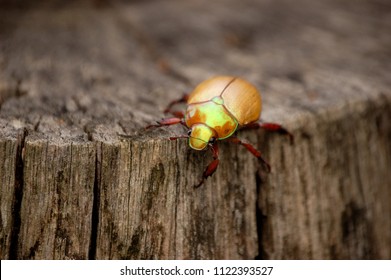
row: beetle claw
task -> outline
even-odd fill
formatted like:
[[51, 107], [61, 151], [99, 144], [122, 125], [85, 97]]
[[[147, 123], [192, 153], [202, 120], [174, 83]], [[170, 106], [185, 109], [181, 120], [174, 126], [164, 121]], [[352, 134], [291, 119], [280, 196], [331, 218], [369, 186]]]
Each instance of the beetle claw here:
[[193, 188], [198, 188], [204, 183], [204, 179], [202, 179], [199, 183], [193, 186]]
[[263, 158], [259, 158], [259, 159], [263, 165], [266, 169], [267, 173], [271, 173], [271, 167]]
[[153, 127], [159, 127], [159, 125], [157, 124], [151, 124], [147, 126], [146, 125], [145, 130], [147, 130]]

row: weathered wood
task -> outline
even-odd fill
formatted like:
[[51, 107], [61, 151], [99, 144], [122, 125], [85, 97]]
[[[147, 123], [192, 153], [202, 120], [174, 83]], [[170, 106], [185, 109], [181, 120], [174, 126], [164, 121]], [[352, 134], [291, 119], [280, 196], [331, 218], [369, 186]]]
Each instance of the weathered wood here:
[[270, 142], [270, 161], [276, 170], [292, 169], [285, 176], [275, 173], [265, 178], [265, 183], [260, 186], [259, 198], [261, 237], [261, 254], [263, 258], [274, 259], [389, 259], [391, 244], [391, 222], [389, 217], [391, 212], [391, 194], [390, 181], [391, 153], [390, 144], [391, 112], [390, 99], [380, 98], [376, 101], [366, 101], [342, 108], [343, 112], [337, 110], [327, 111], [317, 118], [308, 121], [300, 134], [296, 135], [296, 143], [294, 149], [286, 148], [280, 139], [274, 138]]
[[[57, 125], [48, 120], [41, 119], [40, 127], [50, 127], [43, 136], [28, 136], [25, 141], [24, 151], [23, 186], [23, 198], [20, 213], [22, 218], [19, 237], [17, 258], [26, 259], [34, 258], [41, 259], [88, 259], [92, 226], [93, 190], [95, 175], [95, 145], [83, 138], [84, 131], [81, 135], [76, 131], [69, 131], [64, 127], [60, 127], [61, 131], [58, 137], [53, 129]], [[45, 135], [50, 135], [50, 138], [45, 139]]]
[[[114, 144], [103, 143], [100, 147], [101, 162], [100, 185], [99, 221], [96, 258], [165, 259], [253, 258], [257, 254], [256, 219], [256, 204], [255, 189], [241, 182], [250, 182], [255, 187], [254, 166], [252, 163], [243, 170], [238, 170], [241, 162], [244, 166], [246, 162], [240, 155], [222, 156], [222, 174], [217, 178], [212, 178], [212, 185], [196, 191], [191, 187], [200, 179], [201, 167], [206, 165], [206, 159], [196, 152], [189, 152], [186, 142], [167, 142], [163, 140], [150, 140], [145, 142], [134, 142], [124, 141]], [[218, 181], [228, 179], [229, 183], [223, 186]], [[236, 168], [229, 163], [238, 162]], [[182, 174], [196, 174], [197, 176], [186, 176]]]
[[22, 159], [21, 155], [24, 138], [24, 131], [18, 129], [20, 125], [18, 122], [8, 124], [1, 122], [0, 127], [2, 128], [0, 134], [0, 164], [0, 188], [1, 194], [0, 198], [1, 204], [0, 220], [1, 224], [0, 231], [0, 253], [1, 259], [7, 259], [13, 256], [11, 250], [14, 250], [15, 242], [17, 238], [13, 229], [20, 223], [20, 216], [14, 212], [14, 209], [20, 207], [22, 188], [21, 174], [22, 170]]
[[[25, 9], [10, 2], [0, 5], [0, 198], [1, 205], [0, 254], [1, 259], [249, 259], [253, 258], [288, 259], [320, 259], [391, 258], [391, 96], [390, 85], [391, 9], [386, 1], [312, 1], [308, 0], [292, 1], [137, 1], [128, 3], [95, 1], [67, 4], [44, 0]], [[168, 141], [168, 136], [186, 133], [182, 127], [163, 128], [147, 131], [143, 127], [162, 117], [163, 106], [204, 79], [217, 74], [241, 75], [261, 88], [264, 102], [263, 119], [282, 123], [295, 134], [295, 144], [291, 146], [286, 138], [254, 131], [242, 132], [238, 135], [256, 143], [272, 166], [272, 173], [267, 175], [254, 158], [241, 147], [225, 143], [221, 145], [221, 163], [217, 172], [199, 189], [192, 188], [211, 159], [211, 154], [189, 150], [186, 141]]]

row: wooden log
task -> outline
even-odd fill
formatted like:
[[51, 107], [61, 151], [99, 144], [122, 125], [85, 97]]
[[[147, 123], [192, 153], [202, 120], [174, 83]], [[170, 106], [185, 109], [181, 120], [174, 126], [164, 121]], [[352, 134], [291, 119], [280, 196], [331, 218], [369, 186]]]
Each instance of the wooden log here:
[[[391, 97], [389, 72], [390, 52], [390, 9], [386, 1], [285, 1], [175, 1], [122, 2], [89, 2], [62, 4], [43, 1], [24, 9], [9, 2], [0, 4], [0, 248], [0, 259], [384, 259], [391, 259]], [[239, 136], [256, 144], [273, 168], [269, 175], [254, 158], [241, 147], [227, 143], [221, 143], [221, 163], [216, 173], [199, 189], [192, 188], [211, 159], [210, 153], [191, 151], [185, 140], [168, 141], [169, 136], [186, 133], [182, 127], [174, 127], [145, 130], [145, 126], [161, 118], [164, 107], [203, 80], [217, 74], [241, 75], [260, 88], [263, 95], [262, 119], [282, 123], [296, 136], [294, 146], [284, 137], [257, 131], [240, 132]]]

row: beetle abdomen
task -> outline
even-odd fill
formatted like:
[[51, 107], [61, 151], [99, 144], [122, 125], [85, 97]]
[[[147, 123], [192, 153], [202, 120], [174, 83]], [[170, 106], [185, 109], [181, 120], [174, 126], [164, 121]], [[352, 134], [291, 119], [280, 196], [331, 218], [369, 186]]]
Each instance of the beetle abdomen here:
[[259, 91], [250, 83], [238, 77], [226, 76], [219, 76], [207, 80], [198, 85], [190, 95], [188, 101], [189, 105], [196, 103], [209, 101], [218, 96], [222, 98], [224, 105], [233, 117], [234, 116], [237, 121], [240, 125], [245, 125], [258, 120], [260, 116], [262, 103]]

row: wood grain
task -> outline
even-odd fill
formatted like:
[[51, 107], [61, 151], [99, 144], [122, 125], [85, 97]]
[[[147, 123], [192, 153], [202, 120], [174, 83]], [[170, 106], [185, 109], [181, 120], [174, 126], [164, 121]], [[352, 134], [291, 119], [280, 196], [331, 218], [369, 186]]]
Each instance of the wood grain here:
[[[391, 259], [391, 90], [391, 34], [391, 8], [386, 0], [272, 1], [268, 0], [220, 1], [82, 1], [67, 3], [60, 1], [1, 1], [0, 7], [0, 259], [371, 259]], [[295, 135], [294, 146], [284, 137], [260, 131], [239, 132], [238, 136], [256, 144], [273, 168], [270, 174], [242, 147], [227, 143], [221, 143], [221, 163], [216, 173], [199, 189], [192, 188], [212, 158], [210, 152], [191, 151], [185, 140], [168, 141], [169, 136], [187, 133], [182, 126], [145, 130], [145, 126], [163, 117], [162, 111], [169, 102], [192, 90], [199, 82], [216, 75], [231, 75], [243, 77], [260, 88], [263, 99], [262, 120], [281, 123]]]

